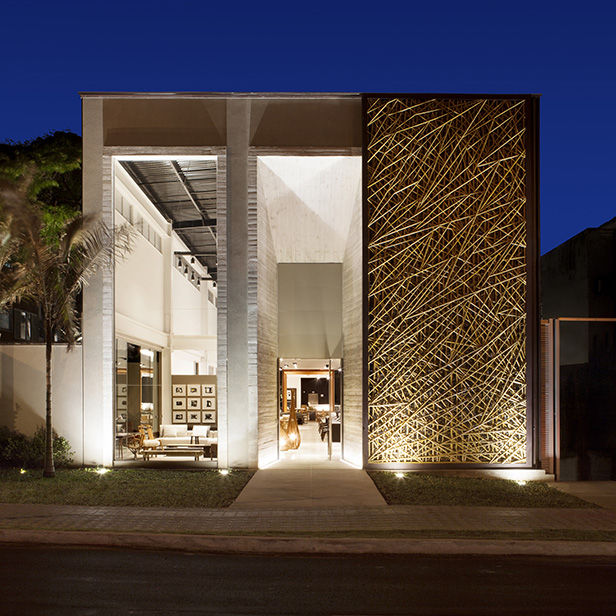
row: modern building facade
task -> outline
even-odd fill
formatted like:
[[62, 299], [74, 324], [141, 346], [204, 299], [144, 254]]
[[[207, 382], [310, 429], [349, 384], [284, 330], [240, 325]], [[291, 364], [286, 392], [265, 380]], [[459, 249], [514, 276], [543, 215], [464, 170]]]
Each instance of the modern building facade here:
[[[116, 435], [129, 423], [149, 422], [155, 429], [185, 420], [195, 425], [208, 421], [217, 430], [219, 467], [264, 467], [279, 460], [281, 400], [328, 395], [325, 389], [308, 393], [307, 383], [288, 386], [295, 377], [315, 378], [325, 370], [340, 426], [339, 457], [354, 467], [395, 468], [528, 468], [537, 467], [538, 339], [538, 97], [517, 95], [337, 94], [137, 94], [83, 93], [84, 212], [97, 214], [110, 226], [125, 224], [138, 230], [135, 250], [91, 282], [84, 292], [82, 422], [83, 462], [110, 464], [118, 457]], [[139, 418], [122, 410], [130, 406], [130, 370], [137, 370]]]

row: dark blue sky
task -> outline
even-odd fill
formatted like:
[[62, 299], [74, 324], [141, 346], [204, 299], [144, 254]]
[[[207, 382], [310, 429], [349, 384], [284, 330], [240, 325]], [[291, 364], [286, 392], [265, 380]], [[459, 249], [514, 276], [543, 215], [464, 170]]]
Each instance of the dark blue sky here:
[[370, 2], [364, 9], [359, 1], [345, 2], [290, 2], [166, 1], [108, 0], [104, 2], [4, 0], [0, 9], [2, 64], [0, 140], [22, 140], [63, 128], [80, 132], [80, 91], [345, 91], [541, 93], [541, 207], [542, 253], [589, 226], [596, 226], [616, 215], [614, 146], [616, 142], [616, 9], [612, 2], [446, 2]]

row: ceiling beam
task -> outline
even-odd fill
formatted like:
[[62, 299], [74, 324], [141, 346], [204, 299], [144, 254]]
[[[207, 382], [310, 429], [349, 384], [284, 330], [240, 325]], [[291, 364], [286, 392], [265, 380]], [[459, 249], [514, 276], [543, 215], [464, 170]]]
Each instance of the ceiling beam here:
[[[191, 202], [201, 217], [203, 218], [204, 222], [208, 222], [211, 220], [206, 210], [202, 209], [197, 203], [197, 199], [190, 185], [177, 161], [173, 160], [171, 162], [172, 168], [181, 185], [188, 196]], [[216, 244], [217, 244], [217, 238], [212, 228], [212, 225], [208, 225], [207, 227], [211, 234]]]
[[200, 219], [195, 220], [177, 221], [172, 223], [172, 228], [175, 230], [184, 230], [201, 228], [208, 227], [216, 227], [216, 219], [210, 219], [206, 220]]

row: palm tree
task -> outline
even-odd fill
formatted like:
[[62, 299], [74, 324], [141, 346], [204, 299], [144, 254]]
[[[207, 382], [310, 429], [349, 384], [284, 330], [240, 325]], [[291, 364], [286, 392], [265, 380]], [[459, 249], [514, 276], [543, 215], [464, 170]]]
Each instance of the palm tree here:
[[[38, 305], [43, 320], [45, 342], [46, 408], [46, 441], [43, 477], [54, 477], [52, 411], [52, 354], [53, 342], [61, 336], [66, 342], [68, 351], [74, 345], [77, 333], [77, 318], [76, 303], [79, 293], [90, 276], [101, 266], [109, 265], [114, 251], [111, 233], [103, 223], [77, 213], [63, 220], [54, 220], [54, 234], [49, 236], [44, 210], [37, 204], [22, 199], [19, 207], [5, 205], [4, 212], [10, 214], [11, 235], [19, 245], [19, 262], [15, 267], [17, 280], [20, 287], [19, 296], [33, 301]], [[119, 239], [129, 239], [126, 231], [120, 230]]]

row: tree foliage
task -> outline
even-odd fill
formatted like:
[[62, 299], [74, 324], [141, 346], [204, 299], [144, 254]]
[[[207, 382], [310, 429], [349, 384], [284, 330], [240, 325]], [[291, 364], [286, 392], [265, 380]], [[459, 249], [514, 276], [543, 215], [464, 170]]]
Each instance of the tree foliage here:
[[[45, 331], [46, 361], [46, 439], [44, 476], [54, 477], [52, 426], [51, 379], [52, 344], [60, 331], [71, 348], [76, 338], [76, 303], [79, 292], [90, 276], [100, 267], [110, 263], [114, 248], [110, 231], [102, 222], [81, 215], [81, 139], [71, 133], [54, 133], [24, 144], [5, 144], [0, 147], [0, 265], [0, 293], [4, 289], [4, 302], [22, 298], [31, 300], [39, 307]], [[130, 232], [121, 229], [116, 235], [120, 242], [119, 251], [129, 250]]]

